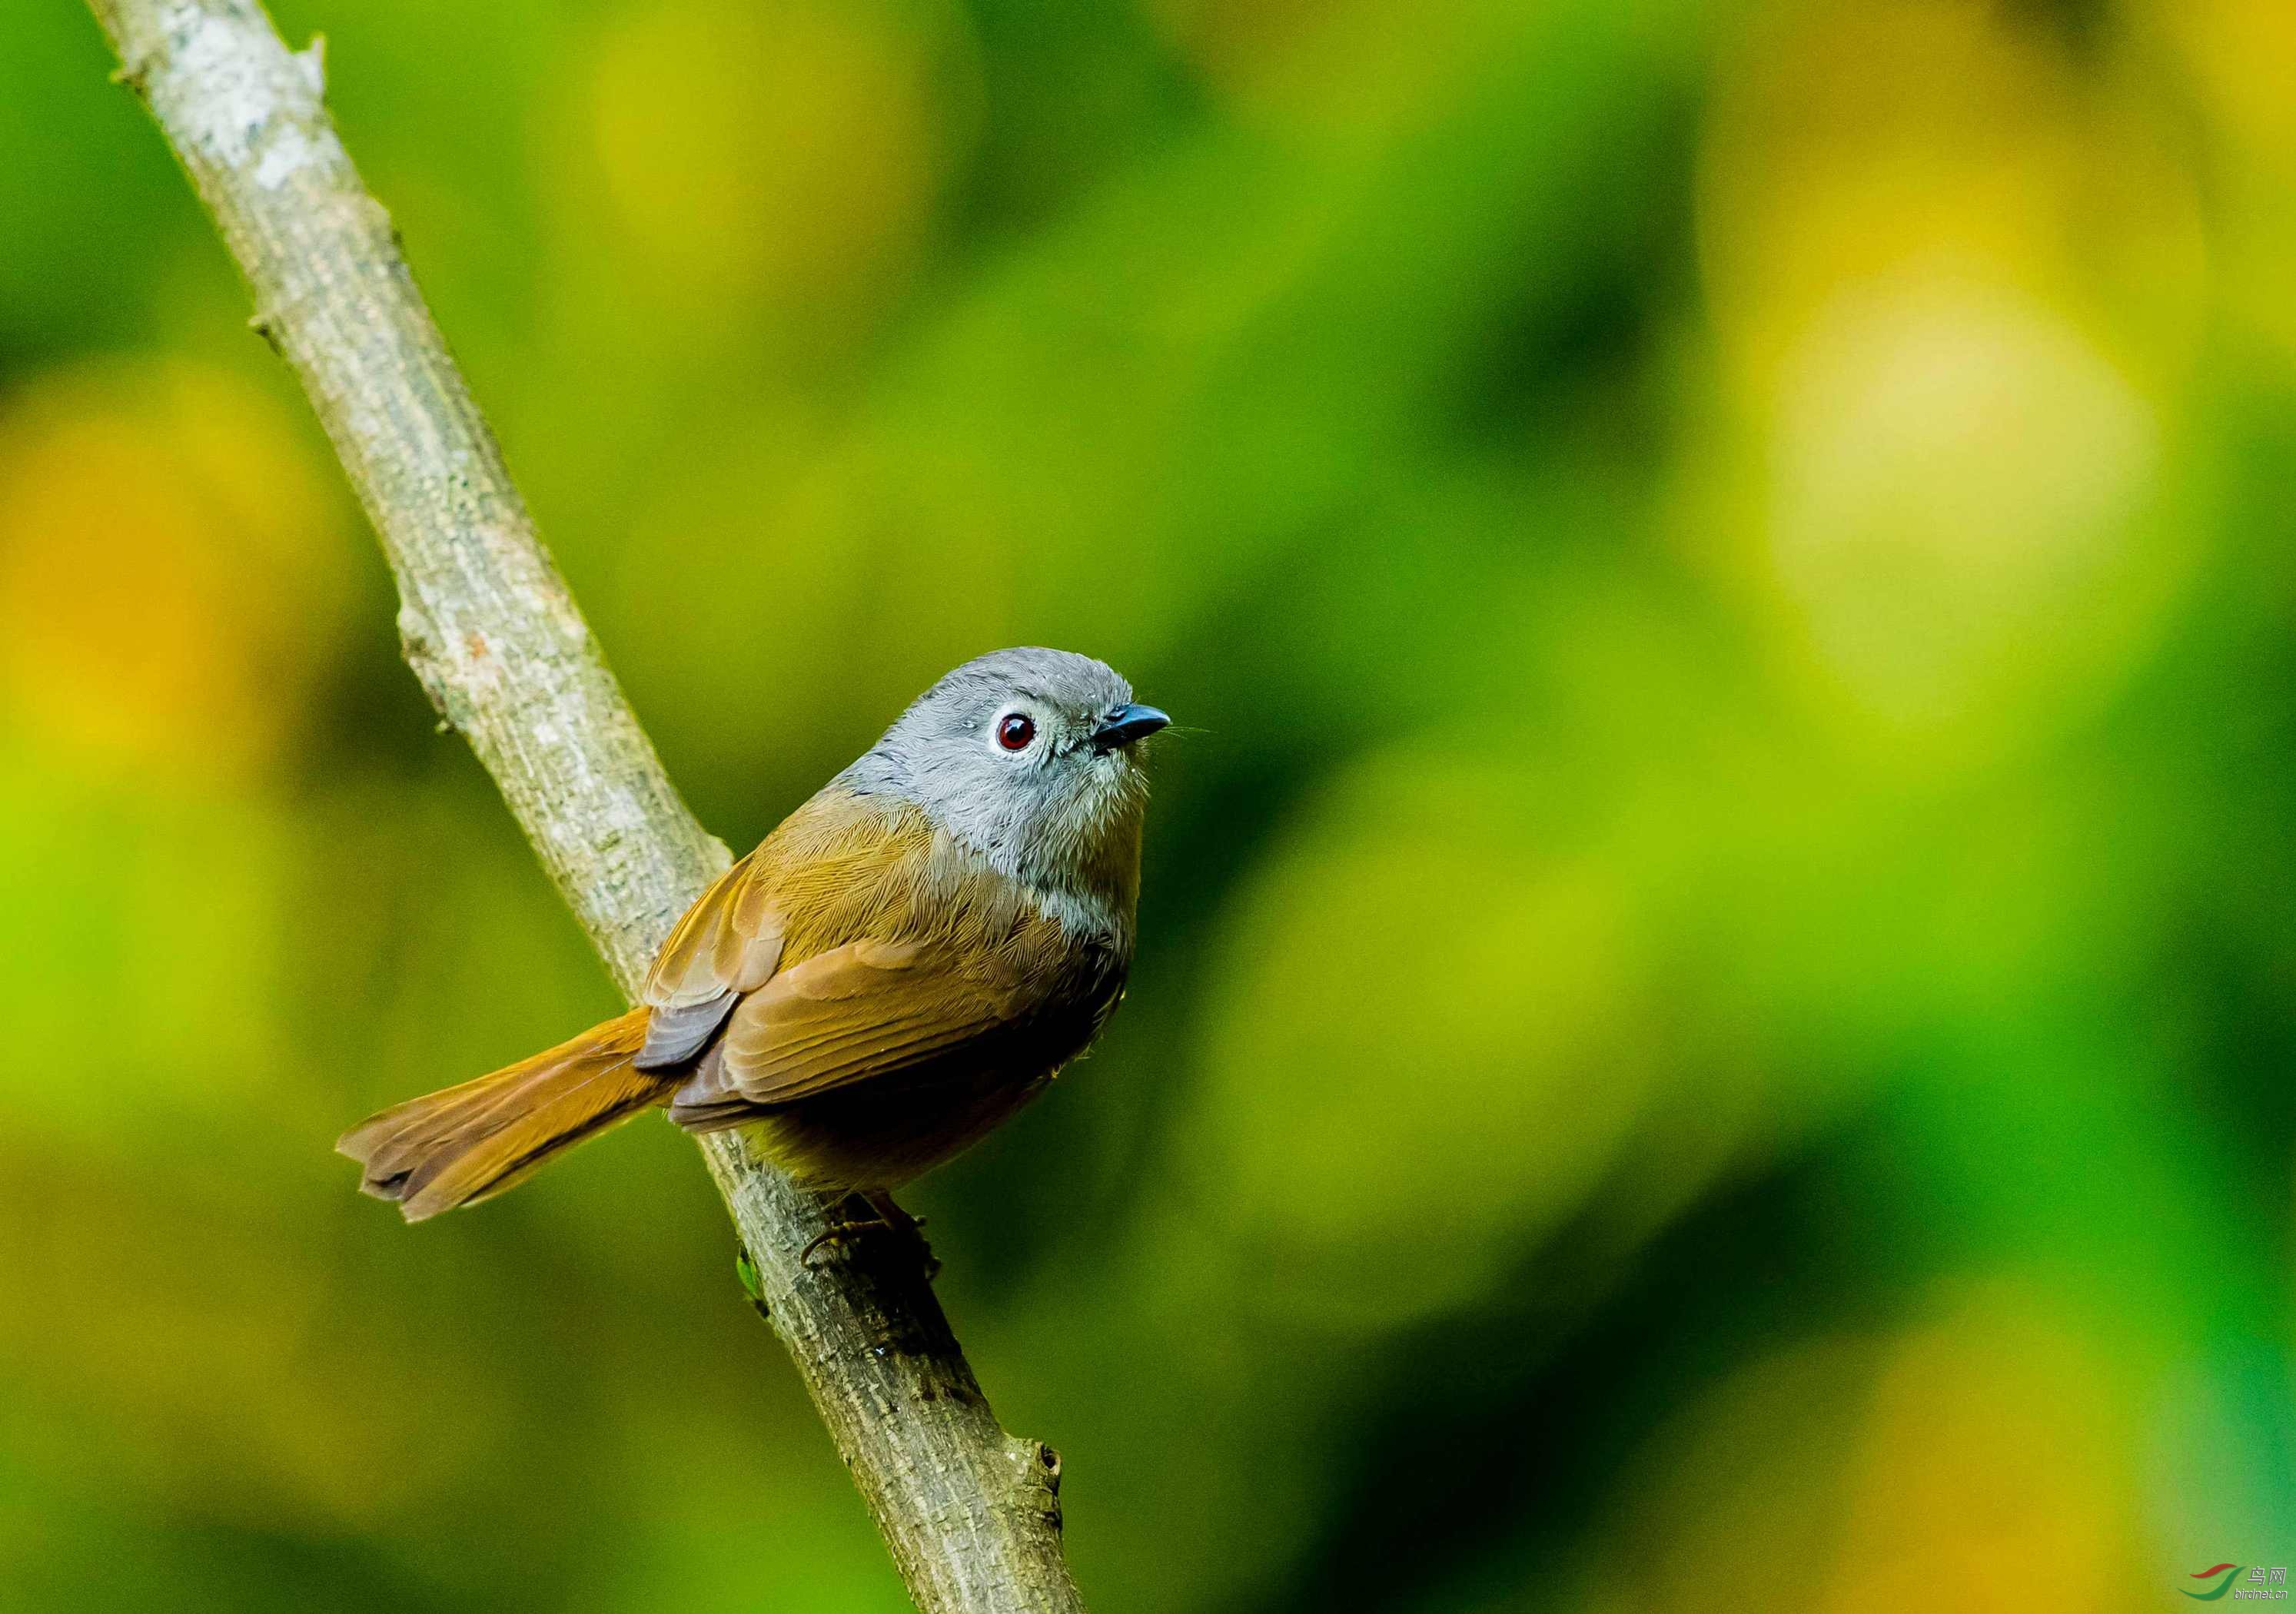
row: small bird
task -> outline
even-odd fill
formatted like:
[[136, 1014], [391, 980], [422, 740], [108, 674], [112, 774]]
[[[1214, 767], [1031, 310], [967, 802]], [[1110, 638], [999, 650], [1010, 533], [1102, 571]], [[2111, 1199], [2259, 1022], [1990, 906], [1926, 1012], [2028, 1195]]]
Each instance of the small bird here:
[[1120, 1000], [1132, 954], [1147, 778], [1138, 743], [1170, 722], [1103, 663], [1071, 652], [1027, 647], [987, 654], [952, 671], [919, 698], [878, 741], [717, 881], [680, 921], [658, 959], [637, 1008], [496, 1073], [387, 1109], [344, 1135], [337, 1148], [364, 1167], [364, 1192], [396, 1202], [410, 1223], [500, 1193], [576, 1143], [657, 1104], [693, 1132], [742, 1127], [800, 1186], [865, 1198], [882, 1219], [906, 1225], [890, 1192], [954, 1156], [1018, 1110], [1094, 1040]]

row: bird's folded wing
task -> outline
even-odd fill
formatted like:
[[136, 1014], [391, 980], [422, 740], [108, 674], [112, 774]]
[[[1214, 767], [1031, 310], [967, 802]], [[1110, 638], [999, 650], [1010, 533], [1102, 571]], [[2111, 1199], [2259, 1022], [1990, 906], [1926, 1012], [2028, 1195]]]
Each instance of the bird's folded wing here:
[[836, 948], [782, 971], [739, 1003], [712, 1057], [677, 1095], [678, 1107], [700, 1110], [738, 1099], [759, 1106], [788, 1102], [867, 1077], [900, 1073], [1011, 1025], [1025, 1014], [1028, 994], [1021, 980], [983, 978], [977, 958], [972, 970], [959, 970], [947, 948], [865, 939]]
[[772, 980], [789, 952], [806, 957], [857, 937], [881, 934], [916, 887], [935, 838], [930, 826], [913, 807], [827, 788], [791, 815], [758, 848], [727, 871], [680, 921], [654, 967], [644, 995], [651, 1014], [648, 1042], [636, 1061], [641, 1069], [676, 1066], [701, 1053], [742, 998]]
[[683, 917], [662, 951], [647, 982], [643, 1000], [652, 1009], [645, 1044], [634, 1062], [642, 1069], [678, 1064], [700, 1052], [733, 1012], [742, 995], [767, 983], [778, 967], [783, 946], [783, 929], [769, 900], [772, 882], [765, 877], [759, 853], [754, 852], [731, 867]]

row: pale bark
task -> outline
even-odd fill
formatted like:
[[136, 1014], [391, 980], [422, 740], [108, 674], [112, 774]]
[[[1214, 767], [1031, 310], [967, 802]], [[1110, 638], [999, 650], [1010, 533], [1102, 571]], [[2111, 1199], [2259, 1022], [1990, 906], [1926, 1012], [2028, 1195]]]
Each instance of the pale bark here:
[[[324, 108], [321, 50], [290, 53], [259, 6], [243, 0], [90, 0], [121, 58], [120, 78], [144, 95], [247, 278], [261, 330], [299, 378], [381, 540], [401, 594], [399, 626], [408, 660], [442, 716], [468, 738], [623, 990], [635, 993], [675, 920], [727, 863], [726, 849], [699, 825], [674, 791], [552, 561], [405, 264], [389, 217], [365, 190]], [[759, 1300], [786, 1345], [920, 1607], [929, 1613], [1081, 1609], [1062, 1552], [1057, 1458], [1037, 1442], [1008, 1435], [995, 1420], [912, 1252], [894, 1239], [855, 1239], [807, 1269], [800, 1255], [826, 1224], [823, 1207], [755, 1158], [734, 1134], [719, 1134], [701, 1145], [756, 1269]], [[689, 1387], [712, 1370], [687, 1362], [677, 1375]]]

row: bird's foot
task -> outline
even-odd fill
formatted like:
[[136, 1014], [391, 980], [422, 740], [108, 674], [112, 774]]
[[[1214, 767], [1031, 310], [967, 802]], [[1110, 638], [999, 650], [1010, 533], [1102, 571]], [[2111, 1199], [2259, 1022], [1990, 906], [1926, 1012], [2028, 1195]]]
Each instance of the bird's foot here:
[[[880, 1230], [899, 1235], [913, 1242], [929, 1282], [941, 1268], [922, 1233], [924, 1219], [911, 1217], [883, 1191], [856, 1191], [842, 1197], [831, 1208], [832, 1225], [808, 1241], [800, 1254], [800, 1263], [809, 1270], [820, 1270], [814, 1259], [816, 1253], [837, 1245], [854, 1242], [862, 1233]], [[839, 1213], [857, 1197], [867, 1206], [869, 1214], [860, 1217], [839, 1217]]]
[[864, 1191], [861, 1197], [868, 1203], [876, 1218], [895, 1233], [904, 1236], [912, 1242], [928, 1283], [937, 1277], [941, 1266], [922, 1231], [926, 1224], [925, 1218], [913, 1217], [897, 1203], [887, 1191]]

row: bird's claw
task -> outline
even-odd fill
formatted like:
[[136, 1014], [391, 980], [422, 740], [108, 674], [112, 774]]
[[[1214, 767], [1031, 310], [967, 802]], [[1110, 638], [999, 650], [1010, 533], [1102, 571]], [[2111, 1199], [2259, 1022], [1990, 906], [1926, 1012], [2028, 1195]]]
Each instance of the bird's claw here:
[[922, 1232], [925, 1218], [911, 1217], [890, 1200], [889, 1194], [857, 1194], [870, 1207], [869, 1216], [837, 1220], [808, 1241], [800, 1253], [800, 1265], [814, 1272], [822, 1268], [813, 1260], [816, 1253], [831, 1246], [849, 1242], [862, 1233], [877, 1229], [905, 1235], [914, 1242], [928, 1282], [935, 1278], [942, 1266]]

